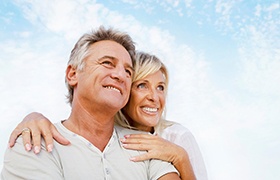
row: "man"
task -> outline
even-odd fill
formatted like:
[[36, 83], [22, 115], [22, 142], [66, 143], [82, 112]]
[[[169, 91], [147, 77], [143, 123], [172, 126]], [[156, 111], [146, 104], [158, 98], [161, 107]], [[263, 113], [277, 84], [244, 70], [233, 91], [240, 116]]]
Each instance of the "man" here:
[[3, 170], [2, 169], [1, 179], [93, 179], [97, 180], [112, 179], [116, 180], [133, 179], [139, 180], [148, 179], [180, 179], [175, 169], [171, 164], [157, 160], [146, 161], [134, 163], [128, 159], [143, 152], [124, 149], [119, 140], [126, 134], [131, 134], [136, 132], [118, 126], [114, 126], [114, 116], [128, 101], [133, 73], [133, 64], [135, 52], [135, 47], [129, 35], [112, 29], [105, 30], [102, 26], [97, 31], [82, 36], [76, 44], [72, 51], [66, 72], [66, 82], [69, 92], [69, 101], [72, 107], [71, 113], [68, 119], [55, 125], [62, 135], [71, 141], [71, 145], [66, 147], [56, 143], [51, 153], [42, 145], [43, 151], [39, 154], [25, 151], [20, 137], [14, 147], [6, 151]]

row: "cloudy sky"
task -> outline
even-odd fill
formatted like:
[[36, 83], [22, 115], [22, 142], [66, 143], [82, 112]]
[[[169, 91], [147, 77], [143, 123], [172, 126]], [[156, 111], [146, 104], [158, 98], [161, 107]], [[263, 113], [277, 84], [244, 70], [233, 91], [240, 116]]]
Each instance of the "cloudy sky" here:
[[171, 80], [167, 103], [167, 117], [182, 124], [191, 130], [196, 138], [204, 157], [210, 180], [261, 180], [266, 179], [273, 180], [280, 179], [280, 48], [280, 13], [279, 0], [154, 0], [122, 0], [118, 1], [110, 0], [51, 0], [47, 1], [35, 0], [18, 0], [14, 1], [0, 0], [0, 7], [0, 116], [1, 122], [0, 159], [2, 163], [10, 132], [27, 113], [34, 111], [42, 112], [54, 122], [67, 118], [70, 110], [65, 98], [66, 90], [64, 83], [64, 73], [70, 52], [74, 44], [81, 35], [101, 25], [114, 27], [130, 34], [137, 44], [137, 49], [155, 54], [166, 64], [169, 69]]

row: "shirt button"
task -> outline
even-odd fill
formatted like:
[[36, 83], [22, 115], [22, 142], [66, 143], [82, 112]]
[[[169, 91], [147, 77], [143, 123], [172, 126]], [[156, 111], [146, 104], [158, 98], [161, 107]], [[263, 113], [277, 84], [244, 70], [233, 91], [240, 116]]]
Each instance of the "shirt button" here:
[[105, 169], [106, 174], [109, 174], [109, 170], [110, 169], [106, 168]]

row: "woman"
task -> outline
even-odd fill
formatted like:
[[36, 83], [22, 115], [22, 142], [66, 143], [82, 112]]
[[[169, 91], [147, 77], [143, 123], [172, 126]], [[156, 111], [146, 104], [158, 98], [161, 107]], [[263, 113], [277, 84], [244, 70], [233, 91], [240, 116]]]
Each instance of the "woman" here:
[[[167, 92], [168, 80], [168, 73], [164, 64], [155, 56], [140, 52], [136, 54], [135, 74], [132, 83], [130, 98], [127, 104], [116, 116], [116, 123], [128, 128], [149, 132], [151, 134], [140, 134], [128, 135], [121, 139], [124, 148], [139, 150], [146, 150], [147, 154], [131, 158], [132, 161], [141, 161], [154, 158], [170, 162], [177, 168], [183, 180], [196, 178], [200, 180], [207, 179], [207, 175], [201, 154], [197, 144], [193, 136], [188, 129], [177, 123], [164, 120], [164, 115], [165, 101]], [[22, 133], [26, 150], [31, 150], [32, 146], [30, 142], [31, 135], [29, 129], [32, 131], [33, 146], [40, 148], [41, 134], [45, 140], [48, 151], [52, 151], [52, 137], [62, 144], [69, 144], [70, 142], [65, 139], [57, 132], [55, 128], [47, 118], [38, 113], [31, 113], [22, 121], [12, 133], [9, 142], [11, 147], [13, 146], [16, 138]], [[34, 148], [36, 153], [39, 153], [38, 148]]]

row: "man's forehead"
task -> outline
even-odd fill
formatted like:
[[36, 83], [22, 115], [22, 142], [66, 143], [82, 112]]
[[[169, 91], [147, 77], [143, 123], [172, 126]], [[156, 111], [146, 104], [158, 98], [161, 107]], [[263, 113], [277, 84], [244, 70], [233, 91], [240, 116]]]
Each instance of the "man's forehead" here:
[[97, 56], [97, 60], [100, 60], [108, 58], [109, 59], [116, 61], [116, 62], [123, 61], [123, 63], [128, 65], [132, 67], [132, 60], [130, 55], [128, 51], [120, 44], [114, 41], [110, 40], [103, 40], [94, 43], [90, 45], [89, 50], [89, 56], [93, 55]]

